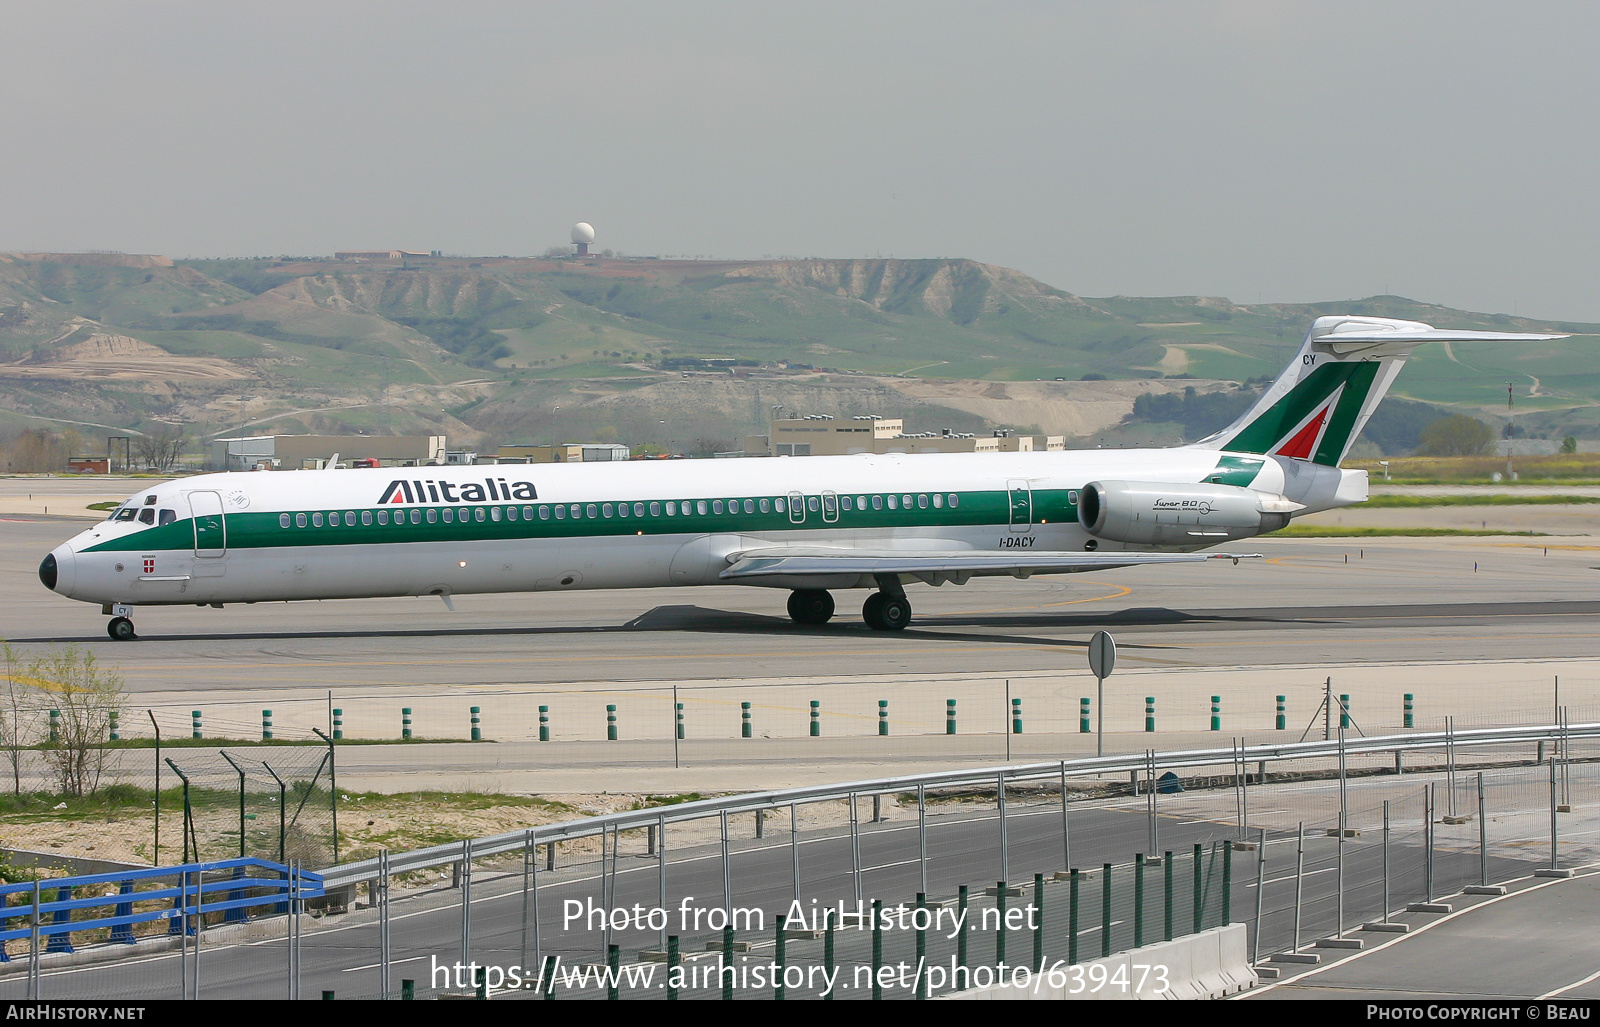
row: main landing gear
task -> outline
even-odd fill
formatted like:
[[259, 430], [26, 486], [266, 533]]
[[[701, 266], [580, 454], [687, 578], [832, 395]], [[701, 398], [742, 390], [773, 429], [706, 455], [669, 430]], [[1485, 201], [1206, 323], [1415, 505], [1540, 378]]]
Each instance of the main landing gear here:
[[119, 616], [111, 619], [107, 625], [107, 630], [111, 639], [118, 641], [128, 641], [137, 638], [133, 622], [128, 617]]
[[[880, 591], [874, 593], [867, 598], [862, 609], [863, 619], [869, 628], [879, 631], [900, 631], [908, 627], [913, 611], [897, 575], [882, 575], [877, 578]], [[788, 601], [788, 612], [794, 623], [804, 625], [823, 625], [831, 619], [835, 611], [835, 604], [830, 592], [820, 589], [793, 590]]]

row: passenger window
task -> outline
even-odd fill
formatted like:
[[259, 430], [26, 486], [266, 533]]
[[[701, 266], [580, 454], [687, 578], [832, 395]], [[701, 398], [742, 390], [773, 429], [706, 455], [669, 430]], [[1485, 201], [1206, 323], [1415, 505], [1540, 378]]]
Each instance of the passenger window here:
[[347, 526], [354, 526], [356, 522], [356, 514], [352, 511], [347, 511], [344, 515], [344, 524]]
[[454, 511], [450, 508], [445, 508], [442, 512], [442, 518], [445, 523], [454, 523]]
[[320, 512], [313, 512], [312, 519], [313, 526], [320, 527], [324, 526], [324, 515]]
[[438, 517], [438, 511], [434, 508], [428, 508], [425, 513], [426, 521], [431, 524], [433, 523], [437, 523]]
[[413, 509], [409, 513], [409, 521], [412, 525], [416, 525], [420, 523], [421, 519], [419, 510]]
[[291, 522], [290, 515], [286, 513], [281, 514], [279, 519], [280, 527], [286, 529], [290, 527]]
[[722, 514], [724, 511], [724, 504], [722, 500], [714, 500], [712, 504], [713, 513]]
[[602, 516], [605, 518], [610, 518], [613, 516], [614, 510], [613, 504], [608, 503], [603, 505], [602, 510]]
[[897, 497], [893, 495], [889, 495], [887, 498], [887, 502], [888, 508], [892, 510], [897, 509], [898, 505], [897, 501]]
[[531, 506], [524, 506], [522, 509], [522, 518], [526, 521], [530, 521], [534, 519], [534, 508]]
[[478, 522], [483, 522], [486, 518], [484, 508], [479, 507], [474, 509], [474, 520]]
[[768, 513], [770, 508], [770, 502], [764, 498], [759, 500], [759, 509], [761, 513]]
[[597, 506], [594, 504], [587, 504], [585, 511], [585, 516], [588, 518], [593, 519], [597, 517], [598, 513]]
[[138, 518], [140, 522], [147, 525], [153, 525], [155, 522], [155, 517], [156, 511], [152, 508], [147, 508], [140, 510]]
[[953, 508], [959, 506], [959, 499], [957, 494], [950, 494], [948, 497], [949, 506]]
[[506, 519], [513, 521], [518, 520], [518, 509], [515, 507], [507, 507], [505, 510]]
[[932, 499], [933, 506], [940, 509], [943, 505], [943, 498], [942, 494], [933, 494]]
[[743, 507], [744, 513], [749, 514], [754, 512], [754, 504], [752, 500], [747, 499], [743, 501]]
[[928, 497], [924, 494], [919, 494], [917, 497], [917, 504], [920, 509], [924, 509], [928, 508]]
[[[696, 512], [701, 515], [707, 514], [707, 502], [703, 500], [696, 502]], [[686, 510], [684, 511], [687, 513], [687, 508], [688, 504], [686, 502], [685, 506]]]
[[908, 509], [911, 507], [913, 499], [911, 495], [902, 495], [902, 505]]
[[847, 496], [842, 496], [839, 501], [843, 510], [848, 511], [853, 508], [853, 502], [851, 497]]
[[807, 498], [806, 507], [812, 512], [817, 512], [820, 508], [819, 497], [813, 496]]
[[379, 525], [387, 525], [389, 522], [389, 514], [387, 510], [379, 510], [377, 514], [377, 520]]
[[[670, 517], [675, 516], [677, 512], [677, 506], [676, 502], [667, 502], [665, 505], [665, 511], [667, 516]], [[655, 506], [652, 503], [652, 508]]]
[[297, 528], [303, 528], [307, 526], [307, 516], [303, 513], [297, 513], [295, 516], [295, 523]]
[[874, 495], [871, 499], [871, 505], [874, 510], [881, 510], [883, 507], [883, 502], [881, 496]]
[[548, 520], [550, 517], [550, 510], [548, 506], [541, 505], [539, 508], [539, 518], [542, 520]]
[[563, 505], [558, 505], [554, 508], [555, 512], [555, 517], [558, 519], [565, 519], [566, 515], [566, 507]]
[[371, 526], [373, 523], [373, 516], [372, 511], [368, 510], [361, 511], [361, 521], [363, 526]]
[[1069, 505], [1076, 506], [1078, 502], [1078, 490], [1069, 490], [1068, 495], [1068, 501]]
[[782, 498], [777, 498], [773, 500], [773, 507], [775, 512], [782, 513], [786, 511], [786, 501]]
[[857, 495], [856, 500], [857, 508], [861, 510], [866, 510], [868, 507], [868, 501], [865, 496]]
[[635, 517], [641, 517], [645, 515], [645, 505], [642, 503], [633, 503], [633, 512]]
[[649, 505], [649, 512], [650, 516], [660, 516], [660, 505], [656, 502], [651, 502]]
[[617, 512], [618, 516], [626, 518], [630, 515], [630, 508], [628, 503], [622, 503], [617, 505]]
[[501, 521], [503, 516], [502, 509], [498, 507], [494, 507], [489, 509], [491, 520], [497, 522]]

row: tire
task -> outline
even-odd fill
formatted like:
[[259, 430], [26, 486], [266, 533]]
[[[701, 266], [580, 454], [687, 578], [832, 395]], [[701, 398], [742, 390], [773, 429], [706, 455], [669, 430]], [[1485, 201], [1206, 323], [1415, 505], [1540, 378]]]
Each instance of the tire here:
[[873, 592], [865, 601], [862, 608], [862, 617], [867, 626], [873, 630], [886, 630], [882, 621], [882, 607], [886, 597], [882, 592]]
[[902, 631], [909, 625], [912, 614], [911, 603], [904, 597], [883, 596], [884, 600], [878, 610], [878, 629], [888, 631]]
[[125, 617], [116, 617], [107, 623], [108, 635], [115, 641], [127, 641], [136, 639], [134, 626], [131, 620]]
[[835, 603], [829, 591], [818, 589], [804, 589], [792, 591], [788, 601], [788, 611], [791, 618], [796, 624], [807, 625], [824, 625], [831, 619], [835, 610]]

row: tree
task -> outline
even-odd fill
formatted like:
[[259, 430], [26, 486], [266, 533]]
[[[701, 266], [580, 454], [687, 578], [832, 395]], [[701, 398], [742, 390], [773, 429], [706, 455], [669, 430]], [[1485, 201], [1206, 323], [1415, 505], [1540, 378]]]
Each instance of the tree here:
[[1571, 436], [1566, 436], [1562, 442], [1560, 450], [1561, 454], [1575, 454], [1577, 451], [1577, 441], [1575, 437]]
[[37, 717], [27, 698], [32, 690], [21, 657], [6, 643], [0, 646], [0, 658], [4, 665], [4, 694], [0, 696], [0, 733], [13, 772], [14, 792], [21, 795], [21, 767], [23, 750], [36, 743]]
[[48, 701], [52, 710], [60, 711], [52, 733], [40, 750], [60, 795], [82, 796], [96, 791], [108, 757], [109, 715], [124, 704], [124, 682], [120, 677], [100, 669], [93, 653], [70, 645], [30, 661], [23, 677], [27, 685], [35, 690], [39, 700]]
[[189, 440], [188, 433], [181, 425], [162, 425], [144, 434], [134, 437], [132, 446], [139, 459], [148, 467], [163, 470], [175, 464]]
[[1474, 418], [1457, 414], [1439, 419], [1422, 430], [1417, 455], [1438, 456], [1461, 456], [1484, 455], [1491, 452], [1495, 434], [1485, 423]]

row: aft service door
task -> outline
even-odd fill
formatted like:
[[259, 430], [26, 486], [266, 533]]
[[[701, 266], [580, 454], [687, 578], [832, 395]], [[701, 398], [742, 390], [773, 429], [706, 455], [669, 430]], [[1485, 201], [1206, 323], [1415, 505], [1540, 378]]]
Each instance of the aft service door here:
[[1031, 486], [1027, 480], [1010, 480], [1008, 484], [1010, 519], [1010, 530], [1018, 534], [1031, 530], [1032, 520]]
[[209, 491], [198, 491], [187, 494], [194, 527], [194, 552], [196, 557], [207, 558], [222, 557], [226, 555], [226, 525], [220, 493]]

